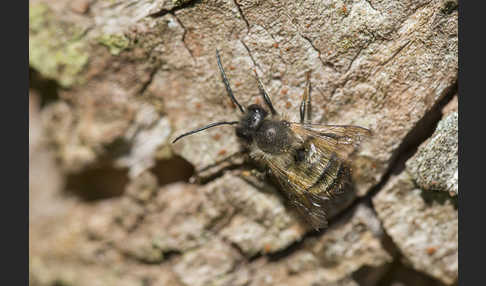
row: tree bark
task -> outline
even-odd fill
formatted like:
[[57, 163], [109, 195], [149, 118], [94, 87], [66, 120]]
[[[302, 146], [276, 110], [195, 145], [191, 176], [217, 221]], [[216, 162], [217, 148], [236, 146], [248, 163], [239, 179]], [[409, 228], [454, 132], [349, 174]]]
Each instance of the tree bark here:
[[[251, 1], [235, 0], [229, 1], [31, 0], [29, 12], [29, 56], [31, 75], [29, 148], [30, 156], [30, 280], [33, 285], [236, 285], [386, 285], [397, 281], [408, 285], [457, 284], [457, 124], [458, 22], [457, 1]], [[306, 82], [306, 73], [310, 71], [313, 123], [358, 125], [372, 130], [373, 136], [365, 142], [351, 163], [356, 196], [336, 207], [328, 229], [316, 232], [298, 216], [275, 185], [254, 176], [244, 161], [230, 157], [241, 149], [231, 127], [213, 128], [171, 144], [177, 135], [212, 122], [238, 120], [240, 114], [227, 95], [215, 60], [218, 48], [235, 97], [243, 106], [262, 102], [252, 70], [256, 71], [278, 111], [291, 121], [299, 121], [299, 107]], [[434, 230], [439, 225], [447, 226], [445, 231]]]

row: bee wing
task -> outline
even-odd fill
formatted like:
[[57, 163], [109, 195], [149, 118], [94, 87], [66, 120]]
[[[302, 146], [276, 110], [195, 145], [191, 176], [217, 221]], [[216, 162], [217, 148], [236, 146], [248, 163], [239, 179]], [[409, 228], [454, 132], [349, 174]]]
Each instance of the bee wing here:
[[[303, 197], [299, 197], [290, 200], [290, 203], [295, 206], [296, 210], [308, 221], [315, 230], [318, 230], [322, 228], [326, 228], [328, 225], [328, 202], [330, 199], [329, 197], [325, 197], [317, 196], [313, 194], [309, 193], [303, 193]], [[309, 201], [311, 205], [310, 207], [303, 202]]]
[[335, 152], [341, 160], [347, 160], [350, 154], [353, 153], [363, 140], [372, 136], [371, 130], [362, 127], [350, 125], [336, 125], [314, 124], [304, 124], [291, 122], [290, 127], [292, 131], [304, 138], [311, 136], [319, 138], [319, 142], [318, 147], [322, 148], [331, 152]]
[[327, 227], [328, 223], [327, 216], [328, 218], [328, 201], [330, 201], [330, 197], [325, 195], [318, 195], [305, 191], [305, 189], [302, 185], [302, 178], [298, 175], [300, 174], [278, 167], [282, 165], [273, 160], [268, 160], [267, 163], [275, 178], [284, 190], [289, 201], [301, 215], [304, 218], [310, 223], [315, 230]]

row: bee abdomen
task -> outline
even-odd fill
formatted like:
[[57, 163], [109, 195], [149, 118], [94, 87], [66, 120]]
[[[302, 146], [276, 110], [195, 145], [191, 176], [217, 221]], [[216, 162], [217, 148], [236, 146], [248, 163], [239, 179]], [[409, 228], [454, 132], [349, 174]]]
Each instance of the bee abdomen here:
[[[341, 166], [340, 162], [337, 159], [335, 154], [333, 153], [329, 159], [321, 158], [321, 162], [327, 161], [322, 169], [319, 170], [320, 172], [319, 176], [315, 180], [306, 190], [316, 194], [321, 192], [322, 190], [326, 190], [329, 186], [333, 184], [335, 180], [335, 178], [338, 174]], [[313, 168], [314, 166], [310, 166], [308, 167]]]
[[350, 173], [349, 168], [342, 163], [341, 163], [338, 171], [331, 184], [327, 185], [325, 192], [331, 196], [341, 194], [344, 190], [345, 186], [349, 179]]
[[349, 170], [341, 161], [337, 159], [336, 155], [333, 153], [322, 170], [320, 175], [314, 182], [307, 190], [312, 193], [317, 194], [323, 193], [329, 196], [333, 196], [338, 194], [344, 190], [342, 190], [348, 178], [349, 174]]

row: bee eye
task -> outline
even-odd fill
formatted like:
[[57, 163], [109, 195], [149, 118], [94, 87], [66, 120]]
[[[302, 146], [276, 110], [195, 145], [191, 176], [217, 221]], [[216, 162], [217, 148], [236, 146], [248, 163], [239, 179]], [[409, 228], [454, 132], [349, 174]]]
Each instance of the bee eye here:
[[265, 110], [264, 110], [260, 107], [256, 105], [252, 105], [248, 107], [249, 113], [248, 111], [247, 117], [248, 127], [251, 129], [257, 129], [267, 114]]

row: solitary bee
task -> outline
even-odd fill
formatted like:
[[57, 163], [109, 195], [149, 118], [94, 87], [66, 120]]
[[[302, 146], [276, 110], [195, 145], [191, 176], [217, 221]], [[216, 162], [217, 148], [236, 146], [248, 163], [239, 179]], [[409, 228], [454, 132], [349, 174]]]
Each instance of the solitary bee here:
[[279, 116], [255, 71], [255, 75], [260, 93], [269, 111], [257, 104], [249, 105], [245, 110], [239, 103], [234, 96], [222, 65], [219, 53], [216, 49], [217, 62], [228, 96], [243, 114], [239, 121], [230, 121], [216, 122], [178, 136], [173, 143], [186, 136], [220, 125], [235, 125], [236, 136], [240, 139], [244, 152], [257, 163], [265, 167], [268, 171], [279, 184], [289, 200], [312, 226], [316, 230], [327, 226], [327, 219], [329, 212], [329, 202], [334, 198], [348, 189], [350, 180], [350, 169], [347, 163], [348, 157], [358, 146], [363, 138], [371, 136], [370, 130], [357, 126], [310, 124], [311, 116], [310, 73], [307, 73], [306, 86], [300, 107], [300, 123], [290, 122]]

